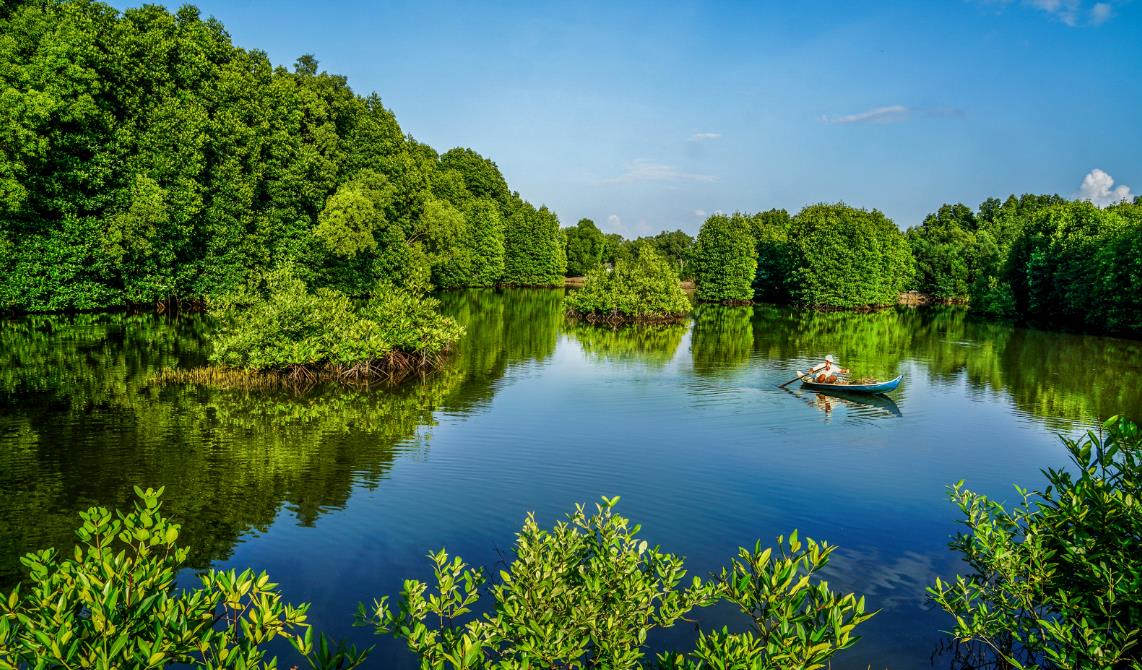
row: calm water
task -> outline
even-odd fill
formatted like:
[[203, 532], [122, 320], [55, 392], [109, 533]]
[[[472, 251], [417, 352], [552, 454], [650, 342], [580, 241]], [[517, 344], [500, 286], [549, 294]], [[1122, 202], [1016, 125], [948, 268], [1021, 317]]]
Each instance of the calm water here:
[[[403, 578], [430, 576], [425, 552], [443, 546], [474, 564], [493, 565], [530, 509], [548, 523], [580, 501], [621, 494], [620, 511], [643, 524], [647, 538], [685, 556], [693, 574], [718, 569], [741, 545], [794, 530], [839, 545], [829, 576], [832, 585], [864, 594], [882, 613], [863, 627], [863, 641], [839, 658], [839, 668], [948, 666], [947, 657], [931, 658], [949, 622], [926, 605], [923, 590], [935, 575], [951, 576], [959, 567], [945, 545], [958, 524], [944, 487], [962, 477], [974, 489], [1012, 500], [1012, 483], [1039, 484], [1039, 468], [1065, 463], [1056, 433], [1075, 434], [1114, 412], [1142, 419], [1142, 388], [1117, 381], [1142, 375], [1142, 343], [1019, 329], [970, 321], [961, 310], [893, 311], [865, 315], [798, 312], [787, 309], [699, 307], [686, 327], [613, 332], [565, 324], [561, 291], [485, 291], [445, 294], [444, 308], [467, 325], [468, 333], [450, 367], [424, 381], [385, 391], [322, 390], [300, 397], [150, 386], [147, 377], [162, 367], [202, 363], [210, 324], [203, 316], [108, 315], [36, 316], [0, 323], [0, 586], [20, 579], [19, 554], [36, 548], [69, 546], [78, 511], [92, 505], [125, 506], [133, 484], [166, 485], [166, 511], [181, 522], [196, 565], [266, 568], [293, 601], [311, 600], [313, 623], [335, 634], [379, 645], [370, 667], [415, 667], [401, 645], [350, 626], [356, 603], [398, 591]], [[775, 386], [827, 352], [862, 376], [907, 375], [892, 401], [860, 405]], [[690, 626], [667, 632], [656, 644], [684, 646], [694, 634]], [[740, 622], [730, 611], [702, 611], [703, 625]]]

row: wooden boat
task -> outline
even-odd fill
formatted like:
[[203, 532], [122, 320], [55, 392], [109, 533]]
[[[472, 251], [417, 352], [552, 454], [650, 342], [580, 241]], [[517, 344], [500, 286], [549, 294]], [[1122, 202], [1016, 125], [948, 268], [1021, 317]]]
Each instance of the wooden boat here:
[[902, 380], [903, 375], [899, 375], [895, 379], [866, 384], [820, 383], [802, 379], [803, 388], [828, 392], [875, 394], [891, 392], [897, 388]]

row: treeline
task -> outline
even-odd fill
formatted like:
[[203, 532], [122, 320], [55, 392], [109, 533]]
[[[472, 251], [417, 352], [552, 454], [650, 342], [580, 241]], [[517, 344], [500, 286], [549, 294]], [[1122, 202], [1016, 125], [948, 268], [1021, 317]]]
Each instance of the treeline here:
[[1100, 208], [1088, 202], [1064, 200], [1058, 196], [1025, 196], [986, 200], [975, 212], [963, 204], [945, 205], [906, 234], [917, 265], [916, 288], [940, 299], [969, 302], [973, 310], [983, 314], [1130, 335], [1142, 335], [1142, 199]]
[[440, 287], [561, 284], [565, 269], [564, 244], [556, 216], [544, 207], [536, 208], [511, 191], [495, 163], [466, 148], [439, 153], [405, 134], [377, 95], [356, 95], [343, 77], [320, 71], [313, 56], [301, 56], [292, 70], [272, 65], [264, 52], [235, 47], [221, 24], [188, 5], [173, 13], [154, 5], [119, 12], [104, 3], [54, 0], [0, 3], [0, 214], [0, 310], [52, 310], [101, 308], [195, 299], [233, 292], [267, 269], [290, 265], [310, 287], [329, 287], [354, 295], [368, 292], [380, 279], [403, 287], [433, 283]]
[[830, 308], [855, 308], [896, 304], [902, 291], [917, 290], [943, 302], [968, 302], [974, 311], [986, 315], [1128, 335], [1142, 335], [1142, 199], [1101, 208], [1084, 201], [1068, 201], [1056, 195], [1027, 195], [987, 200], [975, 212], [964, 204], [946, 205], [903, 234], [884, 214], [839, 204], [813, 204], [792, 217], [783, 209], [754, 214], [712, 215], [703, 225], [688, 259], [701, 300], [726, 303], [746, 303], [756, 300]]
[[712, 215], [701, 227], [692, 256], [699, 300], [729, 303], [747, 303], [757, 299], [773, 302], [790, 302], [827, 308], [848, 308], [895, 304], [913, 274], [913, 261], [903, 235], [894, 223], [879, 211], [858, 209], [842, 204], [808, 206], [792, 217], [783, 209], [754, 214]]
[[606, 266], [613, 267], [621, 261], [633, 261], [637, 259], [642, 249], [648, 247], [664, 258], [680, 279], [690, 279], [694, 277], [691, 262], [694, 238], [682, 230], [664, 231], [652, 236], [643, 236], [630, 241], [617, 233], [604, 234], [591, 219], [583, 218], [574, 226], [563, 230], [566, 247], [566, 273], [568, 277], [586, 276], [590, 271]]

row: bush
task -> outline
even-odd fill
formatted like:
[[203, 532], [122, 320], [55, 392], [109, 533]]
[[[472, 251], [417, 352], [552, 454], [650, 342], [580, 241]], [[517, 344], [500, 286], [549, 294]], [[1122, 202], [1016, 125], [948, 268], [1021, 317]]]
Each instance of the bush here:
[[584, 287], [569, 294], [567, 304], [571, 313], [587, 320], [614, 323], [629, 321], [680, 320], [690, 311], [690, 302], [680, 285], [676, 273], [661, 256], [648, 246], [637, 248], [635, 259], [618, 261], [612, 271], [600, 268], [589, 273]]
[[310, 659], [312, 667], [347, 670], [360, 664], [366, 655], [352, 648], [330, 647], [324, 637], [314, 646], [307, 618], [308, 604], [289, 606], [266, 573], [209, 570], [201, 576], [198, 589], [177, 590], [175, 580], [189, 552], [177, 544], [180, 528], [161, 515], [161, 489], [135, 489], [137, 500], [132, 511], [125, 513], [94, 507], [81, 514], [82, 526], [75, 532], [80, 541], [72, 558], [60, 558], [52, 548], [29, 554], [20, 561], [29, 569], [28, 581], [0, 599], [0, 668], [84, 667], [89, 668], [161, 668], [179, 664], [212, 668], [273, 668], [277, 659], [266, 660], [266, 645], [281, 638]]
[[222, 322], [213, 343], [212, 362], [231, 367], [268, 371], [328, 370], [335, 372], [389, 373], [396, 369], [433, 364], [462, 334], [462, 328], [451, 319], [438, 313], [434, 299], [387, 284], [378, 285], [376, 293], [359, 308], [345, 295], [329, 289], [319, 289], [313, 294], [287, 270], [278, 270], [267, 276], [264, 285], [252, 296], [232, 298], [215, 306], [211, 312]]
[[963, 488], [962, 482], [953, 487], [951, 496], [963, 512], [969, 532], [958, 536], [950, 547], [961, 553], [973, 572], [947, 583], [939, 580], [928, 590], [935, 603], [955, 618], [954, 637], [969, 645], [969, 652], [991, 657], [1001, 667], [1080, 668], [1134, 668], [1142, 659], [1142, 564], [1138, 560], [1138, 538], [1142, 536], [1142, 433], [1132, 422], [1116, 417], [1104, 423], [1105, 437], [1091, 432], [1080, 440], [1063, 439], [1075, 469], [1044, 471], [1049, 486], [1032, 492], [1017, 488], [1023, 502], [1011, 510], [985, 496]]
[[405, 641], [424, 667], [481, 668], [630, 668], [642, 666], [647, 635], [654, 629], [672, 626], [694, 609], [724, 599], [737, 605], [753, 622], [755, 631], [738, 635], [723, 633], [702, 634], [693, 654], [661, 654], [657, 664], [667, 668], [732, 667], [797, 669], [821, 667], [835, 652], [854, 643], [853, 628], [873, 615], [864, 612], [863, 599], [834, 593], [812, 578], [827, 562], [831, 548], [809, 541], [802, 545], [793, 533], [777, 557], [768, 549], [741, 550], [738, 560], [714, 582], [694, 578], [684, 587], [683, 559], [637, 538], [639, 527], [613, 512], [618, 499], [603, 499], [590, 517], [582, 505], [550, 531], [541, 529], [530, 513], [517, 537], [511, 561], [487, 590], [494, 600], [492, 612], [479, 617], [472, 615], [487, 581], [485, 573], [442, 551], [429, 555], [434, 565], [436, 586], [407, 579], [393, 609], [385, 597], [375, 603], [371, 613], [361, 606], [360, 620]]
[[839, 308], [892, 305], [897, 303], [912, 275], [912, 259], [908, 245], [898, 227], [880, 212], [853, 208], [843, 204], [808, 206], [792, 218], [789, 238], [797, 268], [792, 275], [792, 296], [798, 302], [806, 305]]
[[730, 303], [743, 303], [752, 301], [754, 292], [752, 287], [757, 269], [755, 242], [749, 220], [739, 214], [729, 216], [717, 214], [708, 218], [701, 228], [693, 250], [694, 275], [697, 287], [697, 299], [704, 301]]

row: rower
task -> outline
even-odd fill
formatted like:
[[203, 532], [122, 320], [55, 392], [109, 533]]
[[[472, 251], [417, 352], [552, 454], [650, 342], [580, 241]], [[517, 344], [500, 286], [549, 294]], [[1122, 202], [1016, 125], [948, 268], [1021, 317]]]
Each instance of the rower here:
[[808, 374], [812, 380], [818, 383], [837, 383], [840, 375], [848, 374], [849, 370], [838, 366], [831, 354], [826, 356], [824, 362], [814, 367], [810, 368]]

